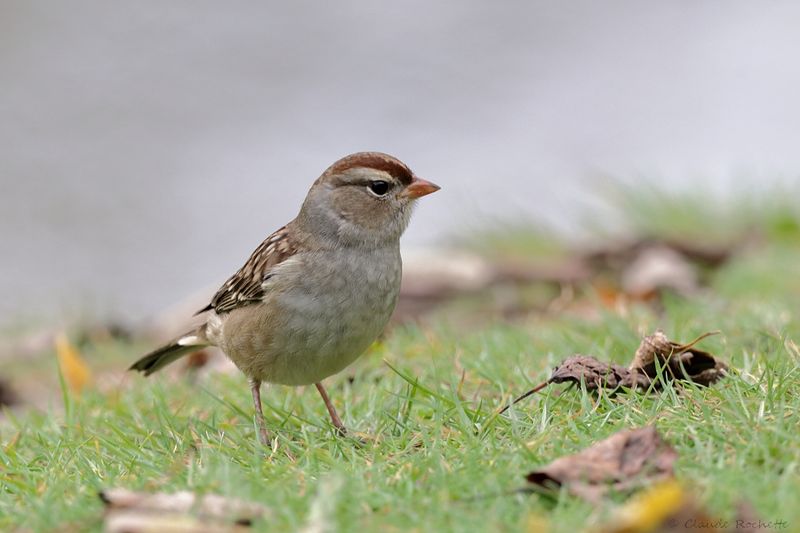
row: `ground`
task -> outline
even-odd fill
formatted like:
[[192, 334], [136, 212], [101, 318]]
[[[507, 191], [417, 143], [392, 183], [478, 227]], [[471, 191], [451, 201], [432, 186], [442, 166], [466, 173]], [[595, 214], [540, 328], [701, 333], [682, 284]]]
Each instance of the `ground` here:
[[[797, 417], [800, 406], [800, 275], [800, 243], [795, 218], [765, 217], [760, 222], [757, 243], [743, 246], [724, 264], [704, 272], [704, 288], [688, 297], [664, 293], [656, 303], [612, 295], [588, 282], [579, 285], [576, 300], [554, 311], [533, 310], [508, 320], [492, 315], [466, 328], [450, 322], [445, 309], [421, 323], [396, 327], [346, 372], [329, 380], [329, 392], [352, 436], [340, 439], [330, 427], [325, 409], [314, 388], [269, 387], [264, 395], [266, 417], [278, 441], [269, 451], [257, 444], [250, 394], [244, 376], [215, 374], [193, 380], [173, 373], [146, 379], [131, 375], [75, 392], [64, 381], [46, 409], [7, 408], [0, 429], [0, 530], [92, 531], [103, 528], [103, 505], [97, 491], [113, 486], [153, 492], [184, 490], [228, 495], [265, 504], [269, 514], [255, 528], [281, 531], [324, 526], [343, 531], [479, 531], [520, 530], [564, 532], [594, 530], [610, 522], [626, 495], [612, 495], [596, 506], [562, 492], [548, 496], [520, 493], [526, 473], [563, 455], [573, 453], [621, 429], [654, 424], [677, 452], [676, 479], [716, 518], [731, 518], [739, 501], [749, 501], [761, 519], [784, 521], [787, 531], [800, 531], [800, 442]], [[496, 414], [509, 400], [547, 378], [554, 364], [576, 352], [627, 365], [642, 336], [658, 328], [685, 342], [712, 329], [722, 333], [702, 341], [702, 347], [730, 364], [731, 374], [715, 386], [671, 388], [655, 394], [628, 393], [612, 396], [556, 385], [516, 405], [504, 415]], [[99, 377], [103, 370], [123, 368], [149, 347], [143, 343], [111, 339], [81, 344], [79, 353]], [[4, 371], [14, 384], [36, 380], [58, 390], [58, 367], [51, 352], [35, 362], [10, 364]], [[636, 226], [642, 231], [663, 231], [645, 218]], [[653, 220], [666, 218], [648, 207]], [[705, 228], [719, 220], [705, 218]]]

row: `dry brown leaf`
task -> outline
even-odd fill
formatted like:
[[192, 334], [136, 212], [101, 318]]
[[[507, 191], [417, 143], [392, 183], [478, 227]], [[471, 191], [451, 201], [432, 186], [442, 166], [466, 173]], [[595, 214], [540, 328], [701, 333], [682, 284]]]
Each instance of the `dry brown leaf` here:
[[601, 389], [608, 390], [613, 394], [621, 387], [629, 388], [648, 387], [650, 383], [650, 379], [643, 375], [616, 364], [608, 364], [600, 361], [593, 357], [578, 354], [567, 358], [555, 368], [550, 378], [517, 398], [510, 404], [504, 407], [498, 414], [502, 414], [513, 405], [541, 390], [551, 383], [559, 383], [584, 384], [587, 390], [594, 390]]
[[650, 382], [646, 377], [619, 365], [604, 363], [591, 356], [576, 355], [566, 359], [558, 366], [554, 370], [549, 381], [551, 383], [560, 383], [569, 382], [577, 384], [583, 383], [588, 390], [595, 390], [599, 388], [613, 390], [621, 387], [632, 388], [649, 386]]
[[671, 478], [673, 474], [673, 464], [678, 456], [673, 448], [660, 437], [654, 426], [648, 426], [642, 428], [620, 431], [607, 438], [576, 454], [557, 459], [545, 467], [534, 471], [527, 475], [528, 482], [545, 489], [564, 486], [572, 494], [591, 502], [597, 502], [610, 491], [620, 492], [629, 490], [651, 482]]
[[701, 340], [718, 332], [705, 333], [688, 344], [680, 344], [669, 340], [660, 329], [653, 334], [644, 338], [636, 352], [629, 368], [602, 362], [591, 356], [577, 354], [566, 359], [556, 367], [549, 379], [518, 397], [509, 405], [503, 408], [498, 414], [504, 413], [508, 408], [552, 383], [562, 383], [583, 384], [587, 390], [606, 389], [613, 394], [621, 389], [658, 390], [662, 388], [663, 382], [657, 379], [659, 367], [665, 370], [660, 374], [667, 379], [689, 381], [702, 386], [709, 386], [726, 375], [728, 366], [709, 353], [693, 347]]
[[653, 378], [657, 378], [659, 366], [666, 371], [661, 374], [670, 378], [687, 380], [703, 386], [707, 386], [717, 381], [726, 375], [727, 365], [717, 359], [711, 354], [693, 347], [701, 340], [718, 332], [705, 333], [689, 343], [682, 344], [669, 340], [662, 330], [657, 330], [653, 335], [645, 336], [635, 354], [629, 369]]

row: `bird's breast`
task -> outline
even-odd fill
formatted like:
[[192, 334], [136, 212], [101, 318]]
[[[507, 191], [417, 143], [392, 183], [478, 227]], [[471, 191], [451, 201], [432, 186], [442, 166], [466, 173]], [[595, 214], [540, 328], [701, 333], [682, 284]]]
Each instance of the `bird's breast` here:
[[350, 249], [318, 252], [304, 255], [289, 272], [277, 272], [274, 278], [274, 284], [264, 304], [272, 307], [269, 331], [261, 331], [265, 345], [265, 371], [270, 373], [265, 380], [289, 384], [302, 384], [313, 383], [339, 371], [356, 359], [379, 335], [388, 321], [396, 305], [402, 273], [399, 249], [395, 247], [368, 252]]

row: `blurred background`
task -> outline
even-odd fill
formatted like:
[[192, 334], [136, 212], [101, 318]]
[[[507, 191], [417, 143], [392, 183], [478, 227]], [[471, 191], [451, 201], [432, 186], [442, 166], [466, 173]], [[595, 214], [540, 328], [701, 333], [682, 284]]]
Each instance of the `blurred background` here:
[[407, 248], [440, 246], [466, 234], [509, 219], [534, 221], [567, 235], [580, 235], [595, 224], [609, 183], [689, 191], [720, 198], [797, 183], [800, 166], [800, 61], [800, 4], [791, 1], [551, 2], [414, 1], [382, 4], [345, 0], [333, 3], [192, 1], [113, 3], [96, 0], [64, 3], [6, 0], [0, 4], [0, 238], [2, 245], [0, 324], [84, 314], [139, 321], [199, 290], [220, 284], [266, 235], [293, 217], [311, 182], [334, 160], [353, 151], [380, 150], [396, 155], [444, 190], [422, 202], [404, 242]]

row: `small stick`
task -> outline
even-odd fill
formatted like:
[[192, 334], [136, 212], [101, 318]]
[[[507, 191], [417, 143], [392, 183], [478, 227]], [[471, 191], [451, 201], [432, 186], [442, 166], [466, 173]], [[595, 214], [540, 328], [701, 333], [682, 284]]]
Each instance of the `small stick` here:
[[514, 400], [508, 405], [501, 410], [498, 414], [500, 415], [507, 411], [511, 406], [516, 404], [521, 401], [535, 393], [541, 390], [551, 383], [551, 380], [547, 380], [530, 390], [526, 392]]
[[699, 342], [704, 339], [711, 336], [717, 335], [721, 333], [721, 331], [718, 330], [714, 331], [708, 332], [701, 335], [689, 343], [682, 345], [676, 346], [677, 350], [681, 352], [685, 352], [693, 347]]

